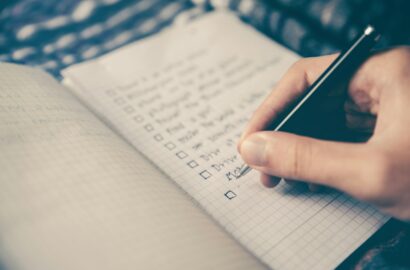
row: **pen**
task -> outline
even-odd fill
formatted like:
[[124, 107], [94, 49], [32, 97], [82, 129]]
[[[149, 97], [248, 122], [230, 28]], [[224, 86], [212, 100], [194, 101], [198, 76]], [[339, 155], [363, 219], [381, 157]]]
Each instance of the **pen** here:
[[[299, 128], [299, 132], [294, 131], [298, 129], [296, 124], [306, 123], [305, 119], [309, 112], [315, 109], [316, 105], [320, 102], [320, 98], [334, 87], [343, 82], [348, 82], [358, 68], [367, 58], [370, 54], [370, 51], [379, 39], [381, 35], [371, 26], [367, 26], [361, 35], [345, 50], [341, 53], [319, 77], [291, 106], [276, 118], [267, 130], [291, 132], [303, 135], [304, 131]], [[238, 177], [245, 175], [252, 169], [244, 163], [241, 167]]]

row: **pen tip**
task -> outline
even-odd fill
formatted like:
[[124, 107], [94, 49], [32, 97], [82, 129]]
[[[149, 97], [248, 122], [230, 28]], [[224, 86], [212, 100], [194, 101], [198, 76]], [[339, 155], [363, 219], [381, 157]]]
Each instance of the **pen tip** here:
[[243, 166], [242, 164], [242, 167], [239, 173], [239, 177], [240, 177], [248, 173], [251, 169], [250, 167], [244, 164]]

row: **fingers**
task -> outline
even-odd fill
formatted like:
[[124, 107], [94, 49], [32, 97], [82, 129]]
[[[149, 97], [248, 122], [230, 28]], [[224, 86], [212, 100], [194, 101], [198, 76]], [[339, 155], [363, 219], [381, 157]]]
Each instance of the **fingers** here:
[[300, 96], [307, 87], [312, 84], [323, 71], [338, 55], [329, 55], [331, 56], [326, 56], [314, 58], [307, 58], [299, 61], [290, 68], [272, 92], [255, 112], [242, 135], [238, 145], [238, 150], [240, 150], [240, 145], [244, 138], [246, 138], [251, 133], [262, 130], [272, 122], [278, 115], [282, 111], [299, 96]]
[[[402, 47], [400, 48], [392, 49], [376, 53], [366, 61], [361, 66], [350, 81], [349, 88], [349, 95], [356, 105], [356, 106], [361, 112], [365, 112], [377, 115], [379, 111], [380, 102], [383, 96], [383, 103], [391, 99], [395, 100], [402, 90], [399, 89], [405, 89], [405, 92], [408, 93], [408, 82], [409, 74], [405, 72], [408, 68], [410, 59], [410, 49], [407, 47]], [[405, 87], [401, 87], [404, 83]]]
[[303, 181], [298, 180], [294, 180], [284, 179], [286, 183], [292, 186], [302, 185], [307, 187], [310, 191], [315, 192], [319, 192], [321, 190], [321, 186], [316, 184], [308, 183], [307, 183]]
[[363, 179], [363, 167], [365, 167], [365, 152], [366, 146], [363, 144], [353, 144], [324, 141], [314, 139], [280, 132], [257, 132], [248, 136], [241, 145], [241, 154], [244, 161], [252, 167], [268, 175], [273, 175], [287, 179], [302, 179], [311, 183], [333, 187], [350, 193], [361, 186], [357, 179]]
[[363, 108], [361, 108], [350, 99], [345, 102], [344, 106], [346, 122], [346, 127], [354, 132], [366, 134], [366, 138], [373, 133], [376, 123], [377, 117], [369, 112], [363, 111]]
[[[278, 177], [263, 173], [261, 173], [260, 178], [261, 182], [265, 187], [270, 188], [276, 187], [280, 182], [282, 178]], [[306, 184], [300, 181], [284, 179], [285, 183], [292, 186], [300, 185], [304, 185]], [[319, 191], [320, 187], [317, 185], [313, 184], [309, 184], [306, 186], [310, 189], [309, 190], [314, 192]]]
[[365, 115], [351, 114], [347, 113], [346, 116], [346, 124], [347, 128], [360, 132], [372, 132], [375, 126], [376, 121], [376, 117], [371, 115]]
[[266, 187], [271, 188], [275, 187], [280, 182], [281, 178], [274, 176], [269, 175], [267, 174], [261, 173], [261, 180], [262, 184]]

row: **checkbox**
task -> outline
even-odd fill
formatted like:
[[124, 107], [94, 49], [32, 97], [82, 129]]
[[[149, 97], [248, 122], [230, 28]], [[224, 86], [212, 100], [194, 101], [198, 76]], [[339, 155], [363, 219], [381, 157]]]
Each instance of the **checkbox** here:
[[121, 105], [125, 104], [125, 99], [121, 98], [116, 98], [114, 101], [116, 104]]
[[190, 168], [194, 168], [200, 165], [194, 160], [192, 160], [187, 163], [187, 164]]
[[199, 173], [202, 178], [206, 180], [207, 179], [211, 177], [212, 176], [211, 173], [206, 170], [203, 171]]
[[154, 130], [154, 127], [150, 124], [148, 124], [144, 126], [145, 130], [149, 132]]
[[108, 96], [112, 97], [116, 95], [116, 92], [114, 90], [110, 89], [111, 90], [107, 90], [106, 93]]
[[187, 157], [189, 155], [187, 154], [183, 151], [180, 151], [176, 153], [177, 154], [175, 155], [181, 159], [183, 159]]
[[224, 192], [224, 196], [230, 200], [236, 197], [237, 196], [235, 192], [234, 194], [234, 192], [230, 190], [228, 191], [225, 193]]
[[135, 110], [134, 108], [130, 106], [126, 106], [125, 108], [124, 106], [124, 111], [129, 114], [133, 113]]
[[136, 115], [138, 116], [133, 117], [134, 121], [138, 123], [139, 123], [143, 122], [144, 118], [140, 115]]
[[169, 142], [165, 144], [165, 147], [169, 150], [173, 150], [176, 146], [174, 143], [170, 142]]
[[154, 139], [159, 142], [163, 140], [163, 136], [160, 134], [156, 134], [155, 136], [154, 134]]

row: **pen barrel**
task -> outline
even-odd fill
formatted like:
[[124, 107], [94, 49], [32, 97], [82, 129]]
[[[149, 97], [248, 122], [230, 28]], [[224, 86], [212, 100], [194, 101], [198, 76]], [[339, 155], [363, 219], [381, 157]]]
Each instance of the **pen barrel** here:
[[369, 56], [371, 50], [379, 39], [379, 35], [373, 28], [369, 25], [361, 35], [352, 42], [351, 46], [340, 54], [337, 58], [321, 75], [301, 96], [270, 125], [269, 130], [282, 131], [313, 137], [327, 139], [345, 139], [345, 129], [344, 125], [340, 125], [344, 120], [343, 104], [346, 97], [347, 89], [350, 80], [356, 71]]

